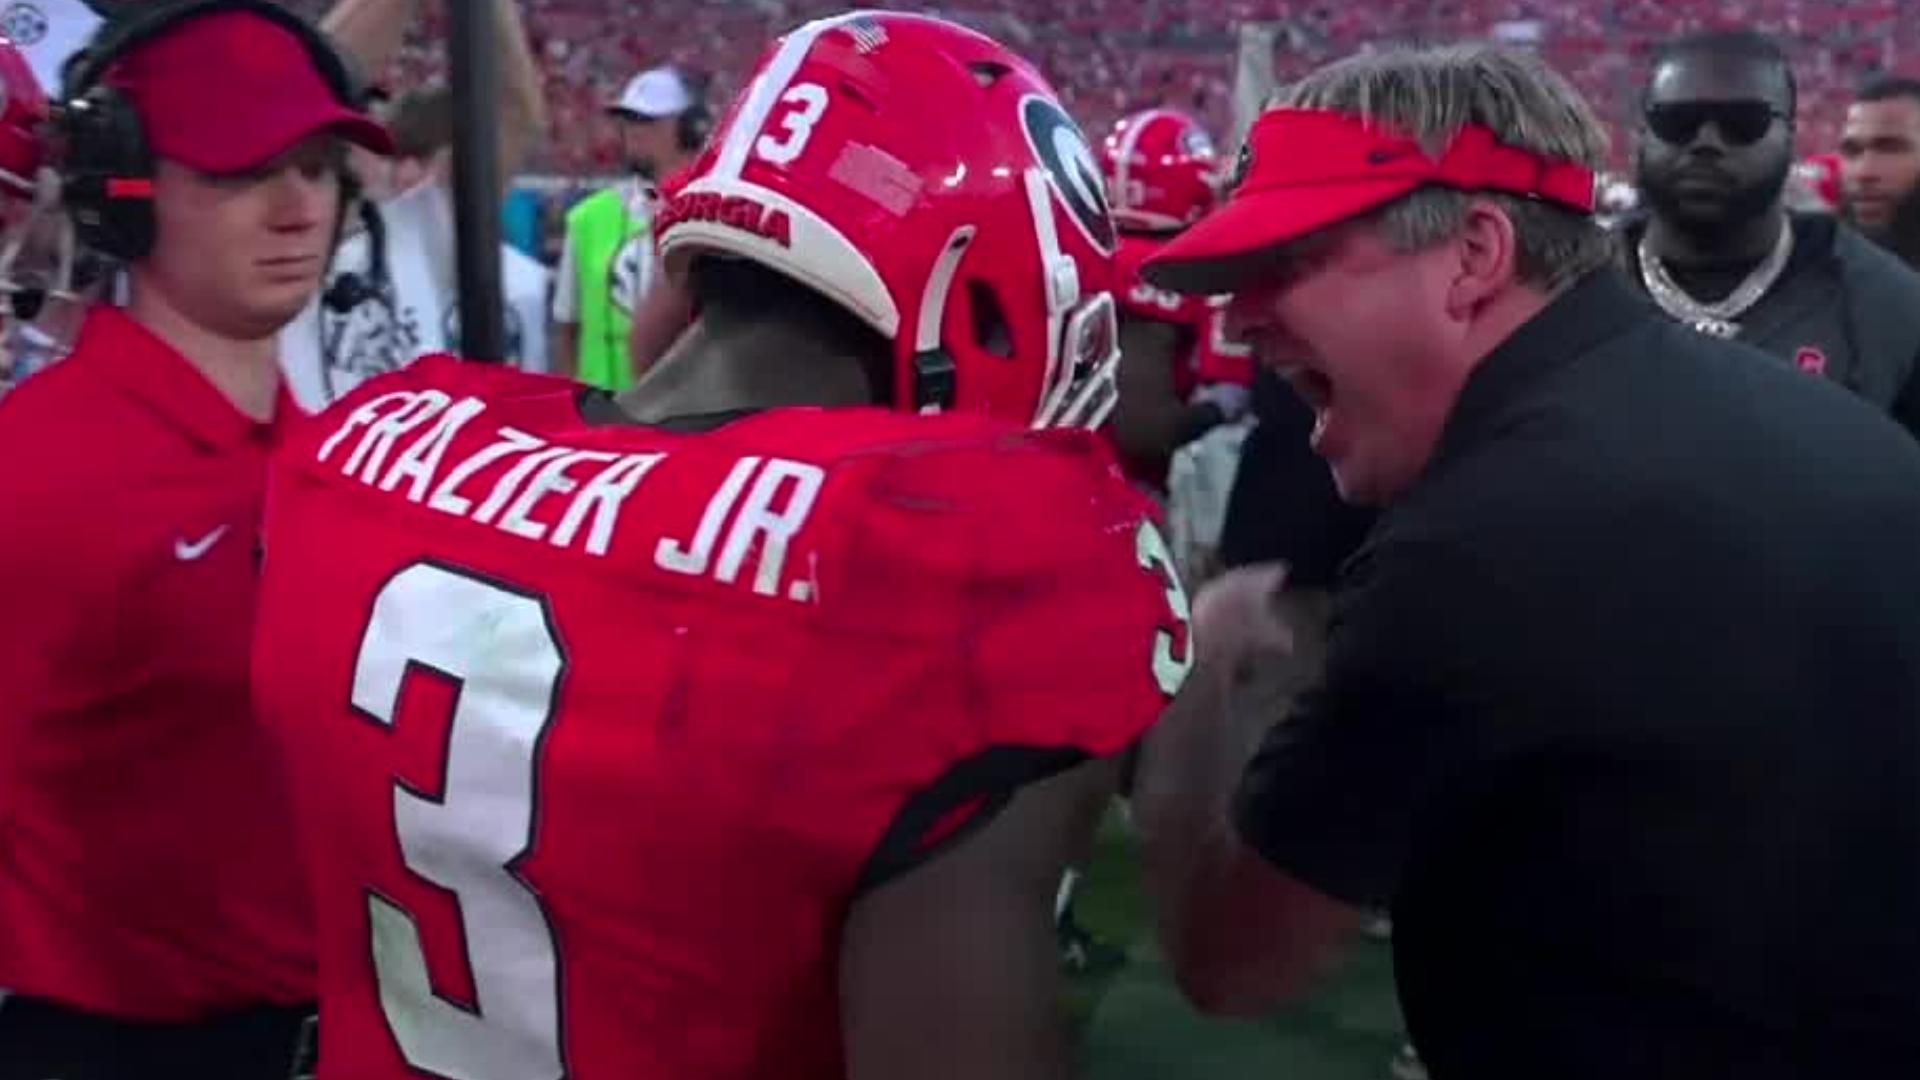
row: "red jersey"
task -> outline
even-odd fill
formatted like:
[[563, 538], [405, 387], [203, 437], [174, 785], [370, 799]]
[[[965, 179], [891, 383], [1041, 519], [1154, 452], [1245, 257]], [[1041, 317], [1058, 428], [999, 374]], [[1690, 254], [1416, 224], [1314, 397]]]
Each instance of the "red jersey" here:
[[[257, 581], [256, 550], [270, 452], [282, 429], [242, 415], [188, 360], [115, 308], [90, 310], [72, 354], [0, 399], [0, 850], [0, 987], [126, 1020], [183, 1021], [249, 1006], [311, 1002], [316, 995], [311, 912], [278, 754], [250, 711], [248, 677]], [[283, 394], [279, 416], [298, 412]]]
[[1171, 293], [1152, 286], [1140, 275], [1142, 265], [1172, 236], [1133, 234], [1122, 234], [1116, 256], [1116, 293], [1122, 311], [1129, 317], [1173, 324], [1187, 331], [1188, 351], [1175, 368], [1175, 387], [1184, 400], [1199, 385], [1223, 382], [1251, 386], [1254, 370], [1251, 351], [1246, 345], [1229, 340], [1225, 333], [1225, 296], [1206, 297]]
[[1086, 433], [1019, 431], [968, 417], [919, 418], [866, 409], [771, 410], [698, 434], [583, 422], [575, 383], [432, 357], [359, 388], [279, 456], [270, 498], [255, 685], [294, 765], [321, 929], [323, 1076], [375, 1080], [422, 1076], [809, 1080], [844, 1076], [836, 980], [841, 919], [863, 887], [914, 861], [972, 812], [1028, 779], [1130, 746], [1155, 719], [1189, 664], [1185, 600], [1146, 508]]

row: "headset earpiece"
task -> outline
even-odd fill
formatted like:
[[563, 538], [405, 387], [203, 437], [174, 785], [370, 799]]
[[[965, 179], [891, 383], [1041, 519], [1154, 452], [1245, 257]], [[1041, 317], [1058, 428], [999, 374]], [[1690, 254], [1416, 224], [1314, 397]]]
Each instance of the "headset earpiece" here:
[[375, 202], [363, 198], [361, 182], [351, 168], [343, 168], [341, 175], [341, 209], [331, 250], [336, 256], [344, 233], [347, 214], [358, 212], [368, 245], [368, 268], [364, 271], [346, 270], [333, 276], [321, 293], [320, 300], [325, 309], [337, 315], [346, 315], [363, 305], [380, 298], [389, 289], [384, 218]]
[[711, 135], [713, 124], [712, 114], [703, 101], [697, 101], [679, 114], [676, 124], [676, 140], [681, 150], [688, 153], [696, 153], [703, 149]]
[[62, 196], [76, 229], [77, 240], [96, 250], [123, 260], [140, 258], [152, 249], [154, 218], [151, 204], [152, 158], [136, 112], [115, 87], [96, 84], [60, 107], [57, 113]]

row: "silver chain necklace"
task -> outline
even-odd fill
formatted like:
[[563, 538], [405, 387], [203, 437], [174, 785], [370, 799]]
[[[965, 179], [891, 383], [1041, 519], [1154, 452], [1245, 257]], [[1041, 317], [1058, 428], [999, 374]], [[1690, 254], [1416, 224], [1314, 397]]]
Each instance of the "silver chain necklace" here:
[[1770, 253], [1723, 299], [1710, 303], [1699, 302], [1675, 282], [1661, 259], [1653, 254], [1644, 235], [1637, 245], [1637, 261], [1649, 293], [1658, 305], [1672, 317], [1699, 332], [1721, 338], [1732, 338], [1740, 332], [1741, 325], [1735, 320], [1756, 304], [1777, 282], [1790, 258], [1794, 244], [1791, 222], [1783, 222], [1779, 237]]

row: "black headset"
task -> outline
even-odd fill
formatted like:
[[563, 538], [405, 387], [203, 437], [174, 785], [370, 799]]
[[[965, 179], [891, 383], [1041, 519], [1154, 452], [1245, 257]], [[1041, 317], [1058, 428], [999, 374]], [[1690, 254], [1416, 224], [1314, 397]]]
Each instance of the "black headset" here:
[[690, 104], [674, 117], [676, 145], [685, 153], [696, 153], [704, 147], [714, 128], [714, 118], [705, 100], [706, 79], [696, 80], [677, 66], [668, 65], [667, 69], [682, 89]]
[[688, 153], [698, 153], [704, 147], [712, 133], [714, 122], [712, 114], [700, 92], [682, 74], [681, 79], [694, 101], [676, 117], [676, 140], [681, 150]]
[[[297, 14], [264, 0], [167, 0], [110, 18], [64, 71], [61, 106], [56, 110], [57, 159], [64, 200], [80, 241], [102, 253], [123, 260], [141, 259], [151, 251], [156, 227], [150, 192], [155, 163], [137, 112], [125, 95], [103, 81], [114, 64], [133, 50], [189, 20], [222, 11], [243, 11], [283, 26], [303, 43], [323, 81], [341, 103], [358, 110], [365, 99], [365, 87], [348, 60], [323, 33]], [[359, 184], [349, 170], [343, 170], [340, 220], [359, 195]]]

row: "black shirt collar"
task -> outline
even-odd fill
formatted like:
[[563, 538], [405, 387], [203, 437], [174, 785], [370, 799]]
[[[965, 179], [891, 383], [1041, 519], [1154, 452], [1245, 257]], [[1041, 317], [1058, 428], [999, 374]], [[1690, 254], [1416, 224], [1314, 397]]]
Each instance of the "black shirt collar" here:
[[766, 410], [759, 408], [744, 408], [705, 413], [679, 415], [648, 424], [637, 419], [619, 404], [615, 393], [598, 387], [582, 387], [575, 398], [579, 417], [590, 426], [642, 426], [680, 434], [695, 434], [713, 431], [734, 421], [752, 416]]
[[1631, 287], [1616, 270], [1603, 267], [1571, 285], [1485, 357], [1466, 382], [1449, 417], [1435, 457], [1436, 464], [1452, 456], [1482, 433], [1488, 421], [1536, 380], [1580, 358], [1614, 336], [1625, 333], [1652, 312], [1648, 301]]

